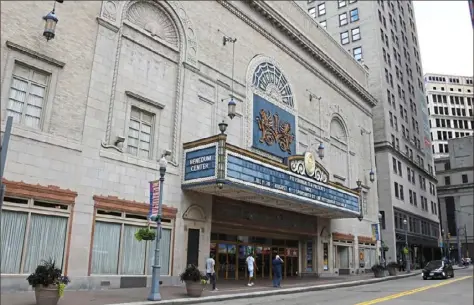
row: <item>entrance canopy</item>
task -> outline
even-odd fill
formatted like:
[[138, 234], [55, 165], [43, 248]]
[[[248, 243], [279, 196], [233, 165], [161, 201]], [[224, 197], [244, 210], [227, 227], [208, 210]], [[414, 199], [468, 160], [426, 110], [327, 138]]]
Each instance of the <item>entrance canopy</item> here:
[[184, 168], [182, 184], [183, 189], [244, 201], [306, 214], [328, 218], [357, 218], [361, 212], [358, 192], [330, 182], [328, 172], [316, 161], [311, 153], [288, 157], [283, 163], [277, 162], [250, 151], [225, 143], [225, 135], [216, 136], [184, 144]]

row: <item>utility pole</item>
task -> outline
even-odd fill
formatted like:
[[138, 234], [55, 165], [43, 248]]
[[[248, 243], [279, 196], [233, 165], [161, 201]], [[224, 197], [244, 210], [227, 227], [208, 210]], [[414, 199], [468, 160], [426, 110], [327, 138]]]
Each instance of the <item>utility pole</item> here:
[[4, 197], [6, 190], [5, 186], [3, 183], [3, 178], [4, 170], [6, 163], [7, 154], [9, 141], [10, 139], [13, 120], [13, 116], [8, 116], [1, 146], [0, 171], [0, 214], [3, 204]]

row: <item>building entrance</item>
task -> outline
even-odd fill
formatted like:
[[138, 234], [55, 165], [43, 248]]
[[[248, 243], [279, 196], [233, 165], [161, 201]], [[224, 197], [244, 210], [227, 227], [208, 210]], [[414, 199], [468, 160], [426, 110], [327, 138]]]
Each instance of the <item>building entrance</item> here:
[[283, 240], [249, 236], [241, 236], [212, 233], [211, 238], [210, 252], [215, 256], [217, 276], [221, 279], [235, 279], [239, 280], [248, 279], [248, 272], [246, 263], [246, 259], [249, 254], [253, 254], [255, 259], [258, 270], [254, 271], [256, 278], [272, 278], [272, 261], [277, 254], [284, 260], [283, 270], [283, 277], [285, 278], [298, 275], [298, 265], [299, 261], [298, 240]]

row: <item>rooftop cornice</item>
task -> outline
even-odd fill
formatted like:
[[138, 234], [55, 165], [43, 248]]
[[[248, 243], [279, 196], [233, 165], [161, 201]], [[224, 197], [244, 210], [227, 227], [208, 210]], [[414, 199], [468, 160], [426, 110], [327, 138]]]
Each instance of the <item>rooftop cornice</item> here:
[[[375, 107], [379, 102], [362, 86], [353, 78], [337, 63], [333, 60], [323, 51], [307, 38], [304, 34], [285, 19], [282, 15], [272, 8], [264, 1], [247, 0], [247, 2], [278, 28], [305, 50], [315, 57], [335, 75], [340, 78], [361, 96], [371, 107]], [[290, 1], [296, 5], [297, 5], [294, 1]]]

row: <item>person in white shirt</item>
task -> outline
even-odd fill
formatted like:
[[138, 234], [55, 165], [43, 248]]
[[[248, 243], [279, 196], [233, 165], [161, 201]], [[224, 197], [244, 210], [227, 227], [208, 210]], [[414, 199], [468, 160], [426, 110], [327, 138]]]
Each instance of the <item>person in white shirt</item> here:
[[249, 277], [249, 281], [247, 285], [248, 286], [253, 286], [254, 284], [253, 280], [254, 278], [254, 272], [255, 268], [258, 272], [258, 269], [254, 258], [251, 253], [249, 255], [246, 260], [248, 271]]
[[213, 291], [217, 291], [216, 284], [215, 265], [214, 255], [211, 253], [209, 258], [206, 261], [206, 270], [207, 276], [211, 282], [212, 288]]

